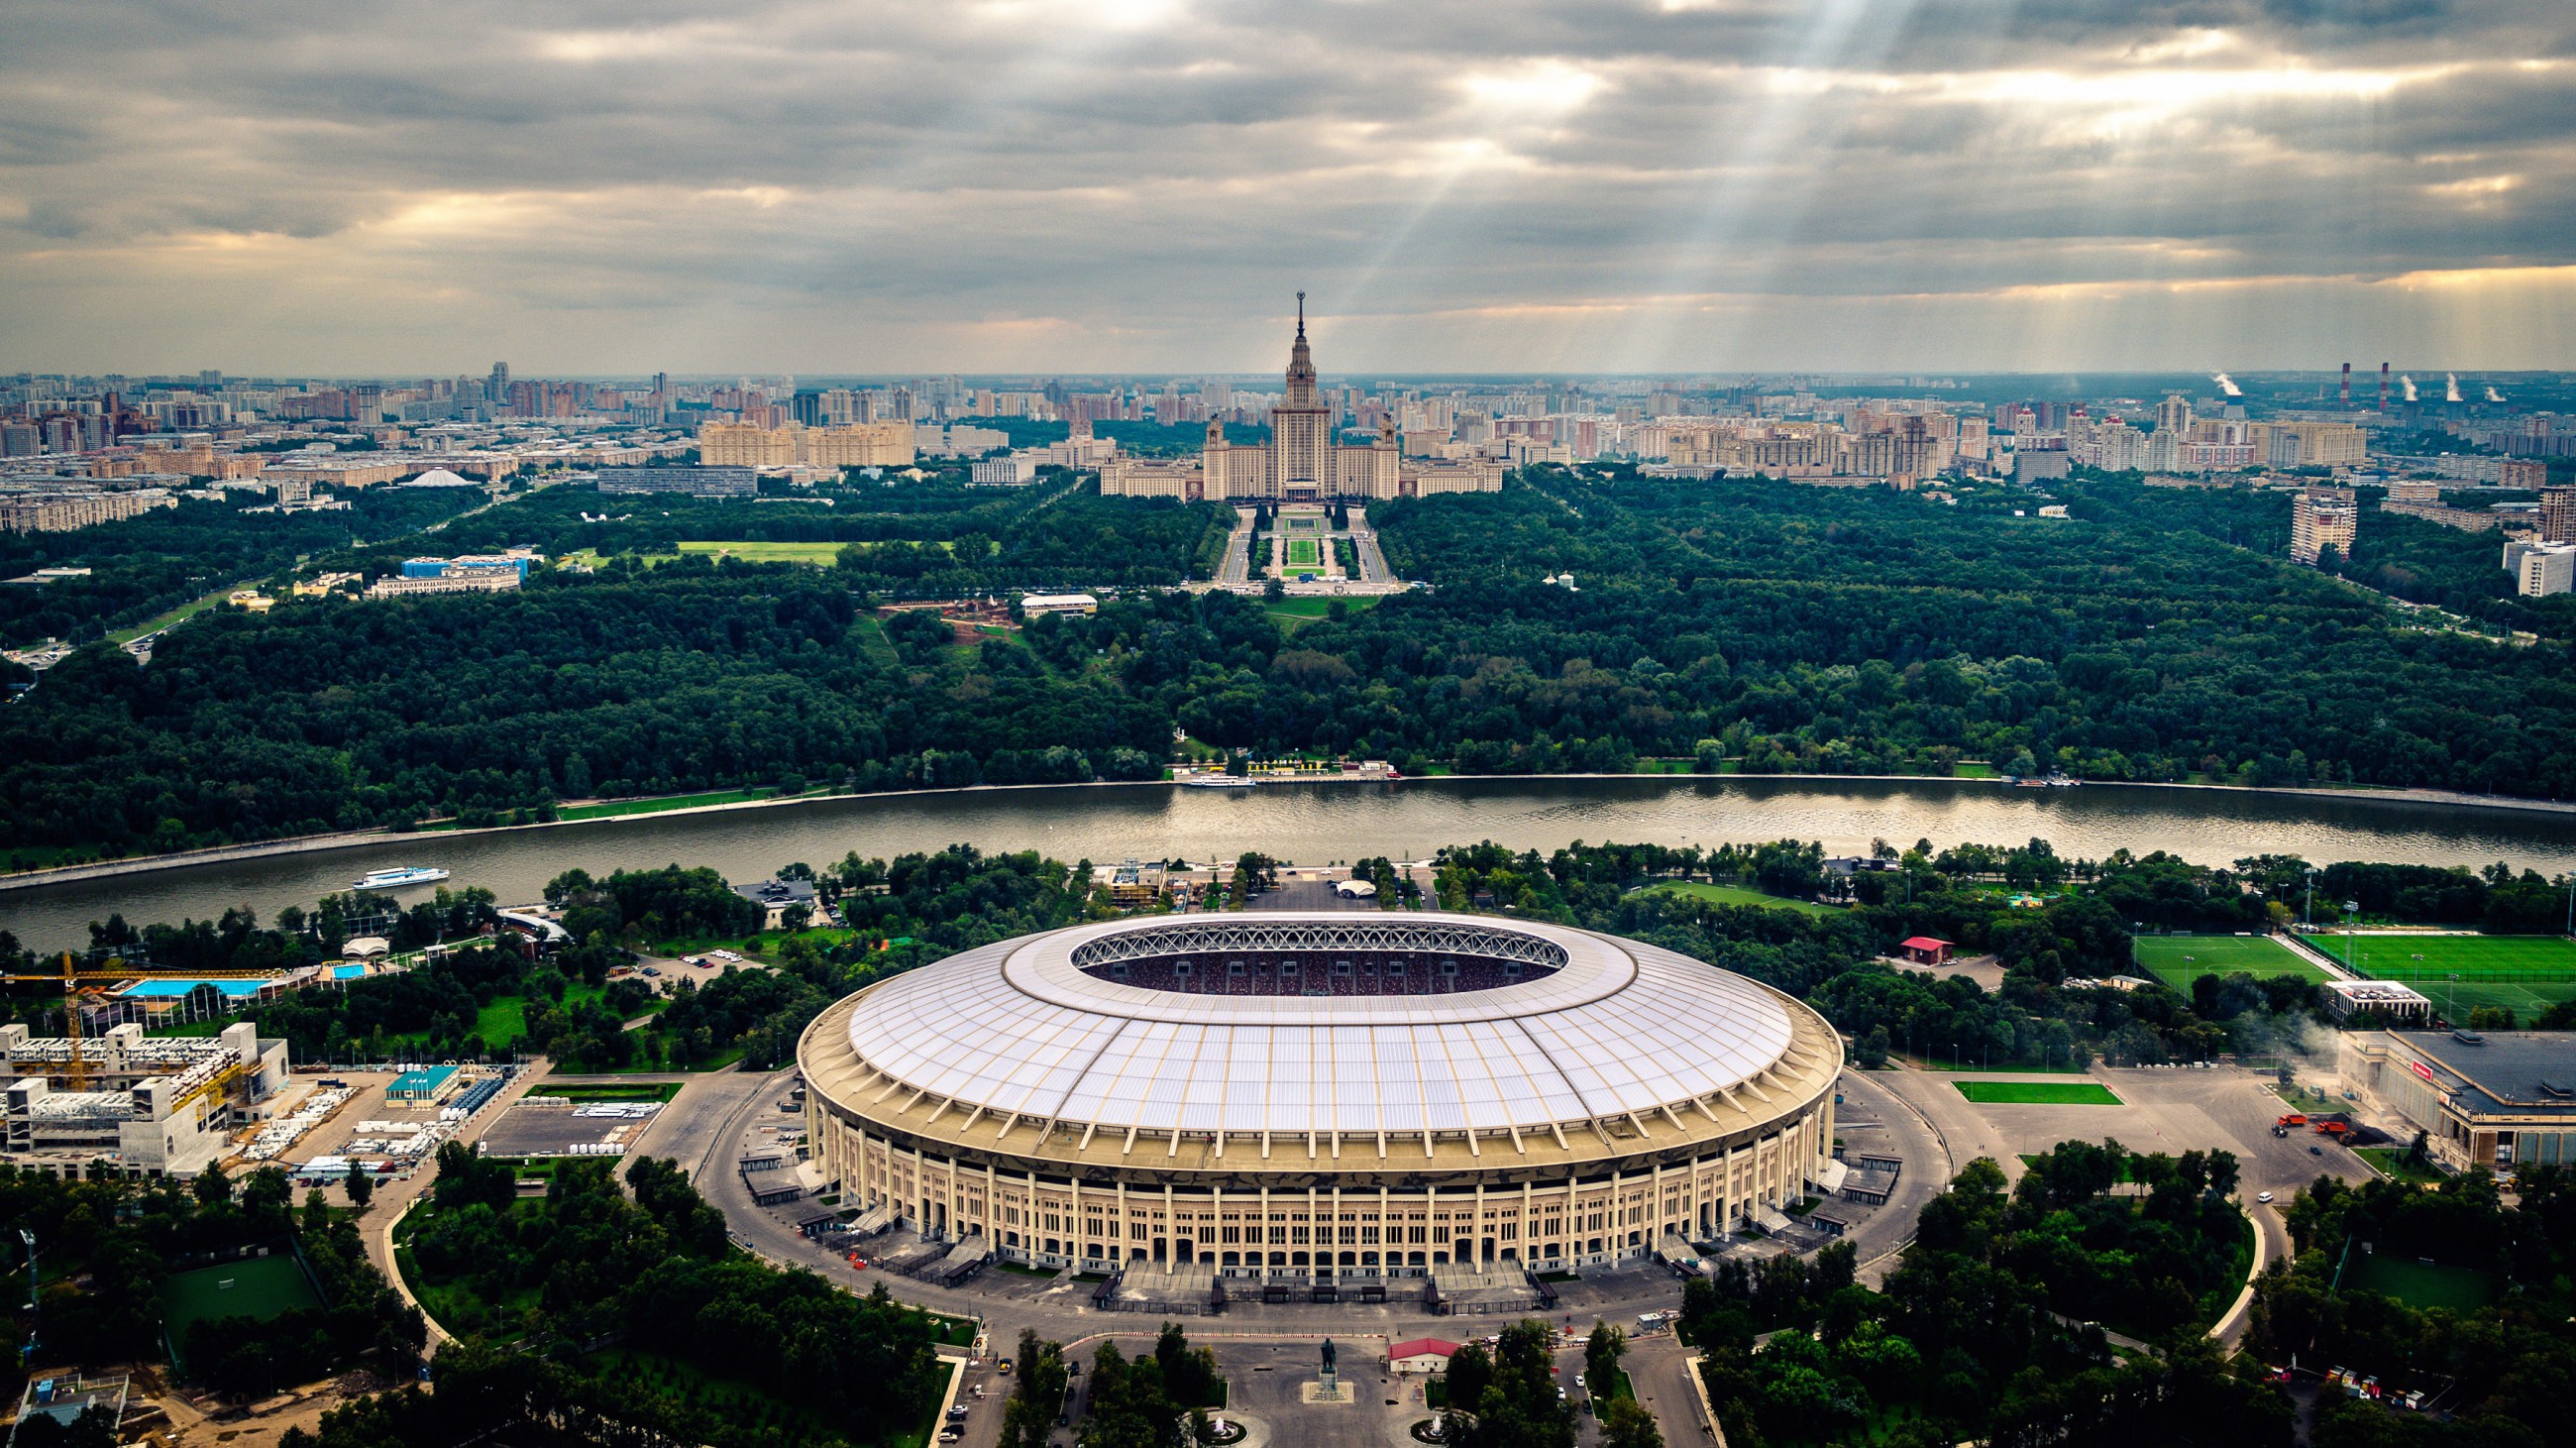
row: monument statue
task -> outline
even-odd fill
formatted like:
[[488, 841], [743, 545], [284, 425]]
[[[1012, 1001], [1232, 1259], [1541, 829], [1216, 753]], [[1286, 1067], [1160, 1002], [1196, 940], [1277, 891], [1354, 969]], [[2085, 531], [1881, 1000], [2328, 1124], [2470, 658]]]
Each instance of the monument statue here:
[[1337, 1354], [1335, 1345], [1331, 1339], [1327, 1338], [1323, 1340], [1321, 1351], [1322, 1369], [1328, 1378], [1336, 1373]]

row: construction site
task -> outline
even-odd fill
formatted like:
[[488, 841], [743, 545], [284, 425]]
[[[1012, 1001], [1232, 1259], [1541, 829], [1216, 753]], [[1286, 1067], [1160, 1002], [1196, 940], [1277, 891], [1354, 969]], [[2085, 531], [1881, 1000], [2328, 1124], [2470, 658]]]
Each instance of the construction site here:
[[23, 1024], [0, 1025], [0, 1054], [5, 1054], [8, 1080], [0, 1123], [8, 1159], [20, 1167], [73, 1177], [103, 1160], [131, 1174], [194, 1174], [224, 1155], [234, 1131], [256, 1119], [256, 1112], [288, 1079], [285, 1041], [259, 1039], [255, 1025], [244, 1022], [213, 1036], [147, 1037], [139, 1024], [121, 1024], [94, 1038], [33, 1036]]

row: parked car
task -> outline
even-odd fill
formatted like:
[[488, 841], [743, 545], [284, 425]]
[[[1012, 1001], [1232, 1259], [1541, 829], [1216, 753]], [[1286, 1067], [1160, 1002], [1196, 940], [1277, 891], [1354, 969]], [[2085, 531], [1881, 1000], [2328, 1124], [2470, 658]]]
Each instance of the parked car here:
[[2274, 1202], [2274, 1194], [2269, 1191], [2264, 1191], [2257, 1194], [2256, 1201], [2261, 1204], [2268, 1204]]

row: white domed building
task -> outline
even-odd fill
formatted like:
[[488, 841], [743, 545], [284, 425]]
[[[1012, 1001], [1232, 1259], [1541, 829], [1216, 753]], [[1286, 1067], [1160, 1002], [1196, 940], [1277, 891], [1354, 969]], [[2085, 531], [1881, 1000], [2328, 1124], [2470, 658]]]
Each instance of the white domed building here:
[[981, 1235], [1002, 1258], [1103, 1271], [1136, 1260], [1211, 1267], [1227, 1276], [1315, 1278], [1418, 1275], [1449, 1262], [1562, 1269], [1648, 1255], [1668, 1239], [1702, 1240], [1801, 1197], [1829, 1161], [1841, 1041], [1827, 1021], [1790, 995], [1673, 952], [1605, 934], [1519, 921], [1435, 913], [1257, 912], [1094, 923], [980, 947], [873, 985], [825, 1010], [800, 1041], [812, 1154], [842, 1199], [943, 1238]]

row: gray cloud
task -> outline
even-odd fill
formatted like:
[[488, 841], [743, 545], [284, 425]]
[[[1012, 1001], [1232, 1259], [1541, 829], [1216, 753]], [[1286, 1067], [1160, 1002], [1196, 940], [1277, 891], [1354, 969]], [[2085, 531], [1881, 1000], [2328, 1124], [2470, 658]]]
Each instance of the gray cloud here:
[[523, 371], [1269, 369], [1287, 292], [1316, 294], [1328, 367], [1372, 368], [2297, 366], [2390, 352], [2463, 367], [2576, 363], [2576, 23], [2561, 0], [1646, 0], [1620, 5], [1444, 0], [1373, 9], [1289, 0], [1018, 0], [852, 5], [836, 0], [521, 4], [408, 1], [322, 12], [301, 3], [24, 0], [0, 62], [1, 366], [423, 372], [480, 366], [504, 348]]

